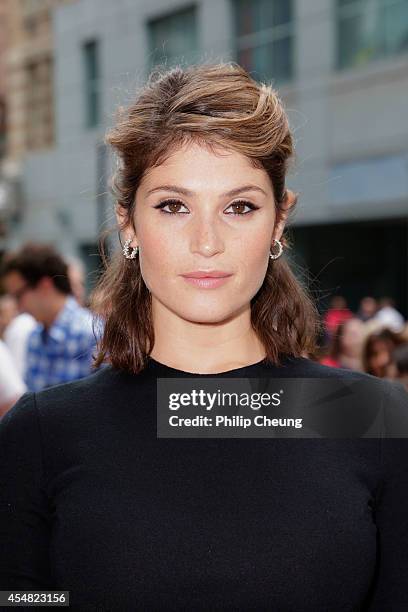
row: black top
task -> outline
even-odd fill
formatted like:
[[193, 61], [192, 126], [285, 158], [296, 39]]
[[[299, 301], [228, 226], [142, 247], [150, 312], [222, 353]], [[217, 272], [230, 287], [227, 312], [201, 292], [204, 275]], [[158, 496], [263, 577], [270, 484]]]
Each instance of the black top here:
[[[71, 609], [107, 611], [162, 610], [329, 611], [408, 611], [408, 439], [216, 439], [156, 438], [156, 377], [201, 376], [182, 372], [152, 360], [144, 371], [137, 376], [105, 367], [84, 379], [24, 395], [0, 423], [1, 590], [70, 590]], [[279, 367], [259, 363], [206, 377], [365, 377], [369, 375], [323, 366], [304, 358], [291, 358]], [[401, 406], [407, 399], [392, 391], [388, 400]]]

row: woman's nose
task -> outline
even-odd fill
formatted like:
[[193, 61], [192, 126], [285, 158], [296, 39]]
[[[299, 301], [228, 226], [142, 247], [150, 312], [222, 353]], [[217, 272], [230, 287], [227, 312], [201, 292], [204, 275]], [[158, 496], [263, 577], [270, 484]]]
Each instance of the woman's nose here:
[[191, 252], [200, 254], [207, 257], [224, 251], [224, 241], [221, 235], [221, 230], [217, 226], [215, 219], [209, 219], [207, 220], [200, 220], [191, 228], [190, 247]]

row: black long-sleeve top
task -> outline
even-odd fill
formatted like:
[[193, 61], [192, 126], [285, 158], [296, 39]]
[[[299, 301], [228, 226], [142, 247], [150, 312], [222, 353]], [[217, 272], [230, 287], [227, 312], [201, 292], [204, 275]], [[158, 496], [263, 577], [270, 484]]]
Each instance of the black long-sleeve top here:
[[[70, 590], [70, 609], [129, 612], [137, 610], [268, 610], [280, 612], [408, 611], [408, 439], [300, 439], [234, 438], [178, 439], [156, 437], [156, 383], [158, 377], [364, 377], [368, 375], [323, 366], [304, 358], [287, 358], [280, 367], [259, 363], [218, 374], [202, 375], [182, 372], [151, 359], [146, 369], [137, 376], [106, 366], [87, 378], [24, 395], [0, 422], [0, 588], [4, 590]], [[408, 410], [404, 394], [391, 391], [387, 396], [400, 410]]]

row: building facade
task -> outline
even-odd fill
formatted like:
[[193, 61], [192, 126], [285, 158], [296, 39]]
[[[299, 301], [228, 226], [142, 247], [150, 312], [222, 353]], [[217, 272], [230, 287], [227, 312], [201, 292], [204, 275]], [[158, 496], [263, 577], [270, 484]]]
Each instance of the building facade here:
[[0, 48], [0, 78], [3, 85], [1, 95], [4, 107], [4, 133], [1, 151], [0, 168], [0, 188], [3, 194], [2, 219], [7, 231], [1, 236], [0, 247], [4, 250], [16, 236], [24, 235], [29, 217], [27, 213], [31, 206], [30, 183], [26, 181], [25, 163], [32, 158], [46, 159], [48, 155], [53, 155], [56, 149], [55, 126], [54, 71], [53, 10], [67, 0], [2, 0], [0, 6], [0, 26], [2, 37], [2, 44]]
[[[97, 235], [114, 222], [113, 209], [107, 186], [111, 160], [102, 143], [106, 128], [113, 123], [115, 107], [129, 101], [154, 64], [165, 60], [167, 64], [234, 59], [249, 69], [256, 78], [274, 82], [284, 100], [294, 133], [297, 155], [287, 185], [299, 193], [299, 202], [289, 233], [294, 244], [292, 257], [309, 268], [315, 293], [323, 305], [326, 294], [343, 293], [353, 308], [364, 294], [393, 295], [400, 309], [408, 316], [408, 104], [408, 0], [198, 0], [194, 3], [177, 0], [151, 0], [148, 4], [125, 0], [76, 0], [56, 4], [50, 9], [53, 59], [27, 76], [32, 79], [31, 105], [35, 108], [39, 82], [52, 72], [53, 111], [52, 128], [42, 127], [41, 118], [48, 114], [41, 103], [32, 128], [26, 127], [26, 147], [21, 164], [22, 193], [21, 218], [11, 227], [5, 247], [12, 246], [26, 239], [53, 240], [64, 251], [82, 256], [91, 271], [97, 261]], [[11, 154], [22, 142], [16, 133]], [[53, 143], [41, 148], [39, 142]]]

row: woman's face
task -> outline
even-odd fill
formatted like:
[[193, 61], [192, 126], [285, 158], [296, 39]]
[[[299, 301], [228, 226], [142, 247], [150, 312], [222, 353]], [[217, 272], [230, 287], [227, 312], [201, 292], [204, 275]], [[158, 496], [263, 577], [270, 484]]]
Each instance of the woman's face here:
[[[137, 191], [134, 218], [135, 233], [128, 227], [125, 238], [133, 237], [132, 246], [138, 245], [141, 271], [145, 283], [152, 294], [153, 308], [162, 307], [189, 321], [196, 322], [220, 322], [241, 312], [249, 307], [250, 301], [262, 285], [266, 272], [273, 238], [280, 238], [284, 224], [283, 217], [275, 227], [275, 206], [271, 183], [265, 170], [254, 168], [244, 155], [224, 149], [215, 153], [195, 143], [191, 143], [178, 150], [160, 166], [151, 169], [145, 174]], [[190, 276], [198, 272], [213, 273], [227, 275], [226, 278], [194, 280]]]

